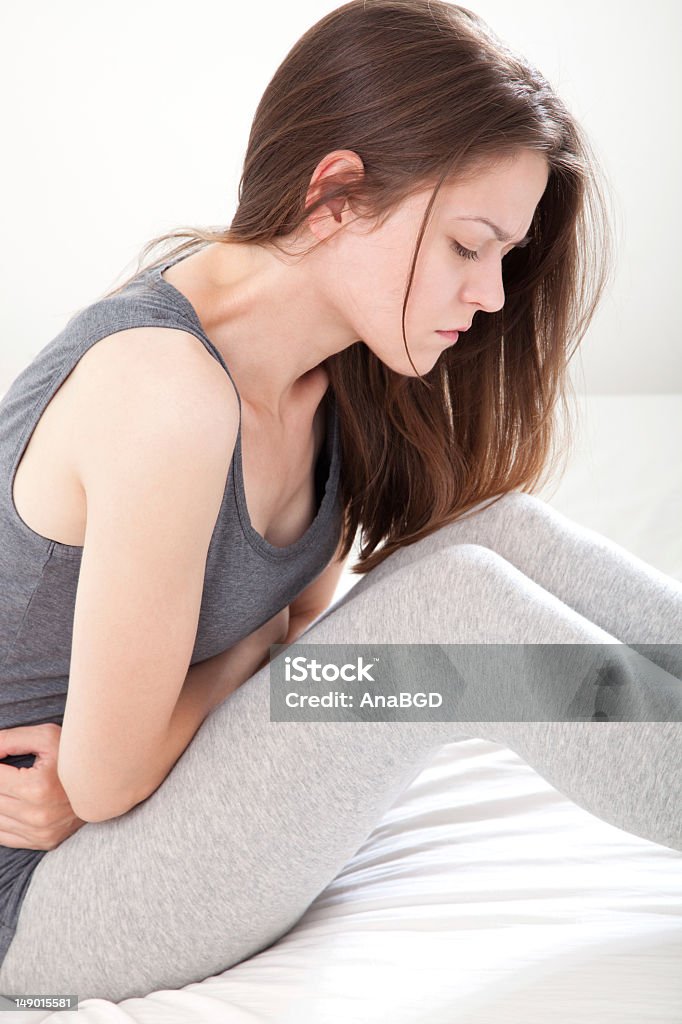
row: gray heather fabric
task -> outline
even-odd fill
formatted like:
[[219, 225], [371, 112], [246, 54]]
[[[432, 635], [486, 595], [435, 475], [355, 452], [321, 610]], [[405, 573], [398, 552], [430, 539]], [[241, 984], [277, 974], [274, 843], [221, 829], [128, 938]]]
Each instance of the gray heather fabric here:
[[[68, 683], [74, 608], [82, 548], [53, 541], [34, 532], [20, 519], [11, 497], [15, 471], [44, 408], [87, 350], [103, 338], [122, 329], [145, 326], [179, 328], [194, 334], [232, 377], [222, 358], [203, 331], [193, 306], [161, 275], [177, 258], [142, 274], [121, 293], [96, 302], [75, 314], [63, 329], [16, 378], [0, 403], [0, 728], [49, 722], [62, 724]], [[199, 621], [191, 665], [228, 648], [272, 617], [320, 574], [336, 550], [342, 523], [340, 485], [340, 435], [336, 404], [330, 388], [325, 397], [328, 435], [316, 467], [318, 512], [311, 526], [296, 543], [281, 549], [270, 544], [251, 526], [245, 500], [241, 459], [241, 426], [208, 553]], [[0, 846], [0, 958], [4, 955], [14, 932], [19, 910], [33, 871], [46, 852]], [[34, 755], [4, 757], [0, 763], [30, 767]]]
[[[267, 665], [211, 712], [161, 786], [127, 814], [104, 822], [87, 824], [42, 859], [29, 885], [14, 939], [0, 968], [0, 992], [65, 992], [117, 1001], [163, 989], [176, 989], [218, 973], [268, 947], [292, 927], [314, 899], [338, 873], [439, 745], [473, 735], [509, 746], [566, 796], [612, 825], [682, 851], [681, 721], [597, 721], [271, 722]], [[298, 644], [488, 644], [523, 644], [672, 645], [657, 651], [679, 683], [682, 671], [682, 586], [592, 531], [585, 530], [529, 495], [510, 494], [494, 505], [391, 554], [310, 627]], [[568, 687], [576, 681], [570, 658], [561, 658], [555, 668]], [[547, 671], [536, 672], [530, 660], [527, 688], [546, 689]], [[655, 665], [650, 678], [642, 677], [642, 690], [656, 687], [662, 669]]]

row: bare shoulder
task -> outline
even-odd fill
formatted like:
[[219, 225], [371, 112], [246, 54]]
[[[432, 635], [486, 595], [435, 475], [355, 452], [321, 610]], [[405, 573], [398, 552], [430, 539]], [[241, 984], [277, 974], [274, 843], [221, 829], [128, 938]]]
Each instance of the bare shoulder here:
[[100, 340], [86, 352], [72, 374], [72, 410], [80, 426], [74, 462], [76, 470], [86, 460], [92, 463], [111, 430], [132, 444], [136, 436], [147, 440], [151, 431], [171, 443], [201, 435], [206, 445], [233, 446], [239, 419], [239, 406], [236, 392], [223, 366], [192, 333], [178, 329], [149, 327], [138, 327], [114, 333]]
[[182, 380], [187, 390], [202, 397], [211, 397], [205, 392], [235, 393], [230, 379], [222, 365], [195, 335], [181, 329], [161, 327], [136, 327], [115, 332], [101, 339], [82, 356], [72, 375], [76, 392], [84, 398], [101, 397], [118, 388], [123, 380], [133, 389], [138, 382], [157, 381], [160, 388], [174, 380]]

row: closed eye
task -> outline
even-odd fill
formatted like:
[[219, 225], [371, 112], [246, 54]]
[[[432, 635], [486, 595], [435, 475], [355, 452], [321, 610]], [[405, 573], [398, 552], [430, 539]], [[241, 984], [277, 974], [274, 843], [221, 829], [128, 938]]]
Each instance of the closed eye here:
[[460, 245], [454, 238], [451, 243], [451, 247], [462, 257], [469, 260], [479, 260], [478, 254], [475, 251], [469, 250]]
[[[451, 246], [462, 258], [470, 260], [480, 260], [477, 252], [469, 250], [462, 246], [454, 239], [451, 242]], [[507, 252], [503, 254], [503, 258], [516, 248], [521, 248], [528, 244], [525, 240], [521, 243], [518, 243]]]

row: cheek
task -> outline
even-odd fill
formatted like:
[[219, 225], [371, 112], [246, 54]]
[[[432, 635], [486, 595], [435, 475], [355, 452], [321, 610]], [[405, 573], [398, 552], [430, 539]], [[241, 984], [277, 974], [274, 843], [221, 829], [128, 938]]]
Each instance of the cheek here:
[[[452, 307], [453, 298], [456, 294], [461, 282], [462, 273], [454, 257], [449, 259], [437, 258], [418, 262], [412, 285], [412, 294], [408, 303], [408, 312], [412, 303], [420, 318], [430, 322], [435, 315], [437, 320]], [[438, 323], [434, 323], [434, 329], [438, 329]]]
[[402, 295], [397, 292], [395, 277], [387, 274], [385, 267], [378, 265], [376, 261], [358, 259], [344, 259], [344, 267], [337, 266], [337, 292], [346, 322], [354, 335], [369, 342], [372, 348], [378, 345], [383, 356], [383, 348], [399, 329], [402, 306]]
[[384, 257], [365, 261], [354, 268], [354, 282], [355, 294], [362, 297], [362, 305], [364, 314], [376, 329], [393, 329], [400, 324], [404, 297], [407, 285], [407, 270], [402, 268], [398, 259]]

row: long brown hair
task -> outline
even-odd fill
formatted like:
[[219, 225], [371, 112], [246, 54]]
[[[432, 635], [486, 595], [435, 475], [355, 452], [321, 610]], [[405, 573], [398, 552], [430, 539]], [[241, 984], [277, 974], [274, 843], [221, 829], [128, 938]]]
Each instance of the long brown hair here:
[[[402, 334], [406, 351], [405, 314], [418, 253], [433, 203], [443, 182], [459, 181], [479, 167], [530, 148], [545, 155], [550, 177], [531, 224], [531, 245], [511, 251], [503, 260], [504, 308], [477, 319], [456, 346], [447, 348], [426, 376], [408, 377], [388, 369], [361, 340], [324, 361], [339, 409], [342, 449], [342, 496], [345, 512], [343, 556], [348, 555], [360, 526], [360, 558], [351, 571], [366, 573], [394, 551], [459, 518], [473, 506], [516, 489], [531, 491], [556, 469], [558, 454], [569, 455], [570, 430], [558, 441], [557, 411], [568, 412], [567, 397], [573, 397], [567, 366], [591, 320], [611, 272], [612, 242], [601, 170], [583, 130], [544, 77], [522, 57], [507, 49], [480, 17], [465, 8], [437, 0], [352, 0], [323, 17], [296, 42], [265, 89], [253, 120], [239, 186], [239, 204], [229, 228], [186, 228], [156, 237], [143, 248], [135, 275], [204, 242], [270, 243], [297, 230], [314, 210], [340, 197], [380, 225], [399, 203], [426, 185], [434, 188], [417, 237], [403, 307]], [[312, 173], [323, 156], [336, 149], [354, 150], [364, 163], [364, 174], [327, 176], [315, 202], [305, 205]], [[145, 266], [144, 261], [160, 242], [187, 238]]]

